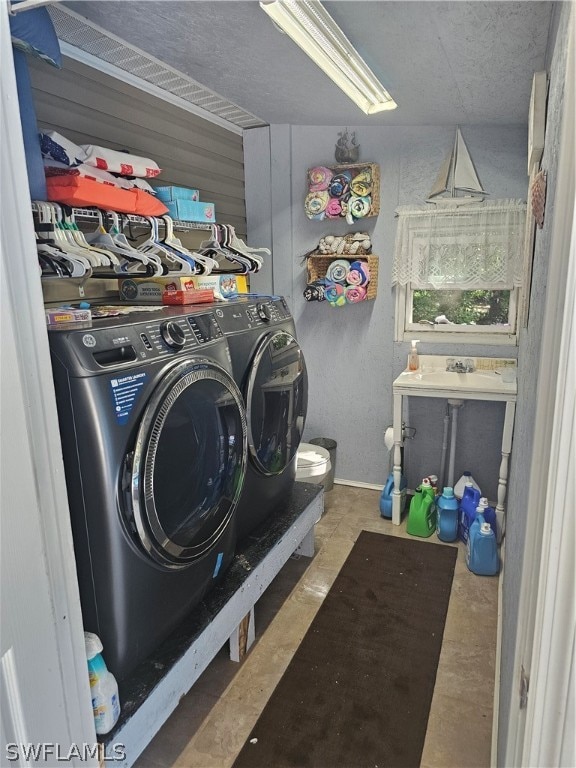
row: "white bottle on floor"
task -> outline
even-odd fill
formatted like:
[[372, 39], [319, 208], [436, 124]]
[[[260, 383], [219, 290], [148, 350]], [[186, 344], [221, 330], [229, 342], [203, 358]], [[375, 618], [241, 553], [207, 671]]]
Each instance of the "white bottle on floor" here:
[[92, 633], [84, 632], [85, 644], [95, 725], [96, 733], [100, 735], [108, 733], [113, 727], [117, 721], [120, 713], [120, 707], [117, 682], [113, 675], [109, 672], [101, 655], [103, 646], [98, 636]]

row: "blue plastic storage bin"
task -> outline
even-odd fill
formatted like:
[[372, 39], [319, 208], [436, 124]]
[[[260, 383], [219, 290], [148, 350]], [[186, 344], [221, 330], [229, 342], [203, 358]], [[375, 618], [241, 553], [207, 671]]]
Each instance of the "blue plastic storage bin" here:
[[185, 188], [174, 186], [159, 186], [154, 188], [158, 199], [166, 203], [178, 200], [199, 201], [200, 197], [198, 189]]
[[181, 221], [187, 221], [201, 223], [215, 223], [215, 207], [214, 203], [194, 201], [182, 200], [179, 199], [171, 202], [167, 200], [165, 203], [172, 218]]

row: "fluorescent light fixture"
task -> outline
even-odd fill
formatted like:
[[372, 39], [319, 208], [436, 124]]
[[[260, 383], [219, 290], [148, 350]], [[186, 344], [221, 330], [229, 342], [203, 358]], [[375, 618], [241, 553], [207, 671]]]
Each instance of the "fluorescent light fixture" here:
[[333, 80], [335, 84], [367, 114], [373, 114], [381, 111], [394, 109], [398, 106], [363, 60], [339, 27], [318, 0], [261, 0], [260, 6], [280, 29], [290, 36], [295, 43]]

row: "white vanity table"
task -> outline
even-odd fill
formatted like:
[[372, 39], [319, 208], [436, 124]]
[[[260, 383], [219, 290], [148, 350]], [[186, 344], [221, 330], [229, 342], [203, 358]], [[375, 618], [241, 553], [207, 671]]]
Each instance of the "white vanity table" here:
[[403, 396], [427, 397], [462, 400], [504, 401], [506, 405], [501, 447], [501, 460], [499, 472], [498, 493], [496, 511], [499, 534], [503, 532], [504, 518], [504, 504], [507, 486], [509, 458], [511, 451], [517, 392], [516, 371], [516, 360], [503, 358], [471, 358], [474, 368], [473, 372], [446, 371], [448, 357], [444, 356], [419, 355], [420, 368], [416, 371], [404, 371], [393, 383], [394, 479], [394, 487], [392, 503], [392, 523], [399, 526], [401, 520], [401, 495], [400, 488], [402, 468], [401, 461]]

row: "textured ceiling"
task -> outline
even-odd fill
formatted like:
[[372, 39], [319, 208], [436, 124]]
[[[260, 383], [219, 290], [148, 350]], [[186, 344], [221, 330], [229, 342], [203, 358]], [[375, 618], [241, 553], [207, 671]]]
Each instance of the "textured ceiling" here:
[[366, 117], [287, 36], [277, 30], [255, 0], [213, 0], [209, 2], [198, 0], [147, 2], [121, 0], [117, 2], [84, 0], [64, 4], [98, 25], [184, 73], [270, 124], [314, 125], [505, 124], [526, 123], [533, 72], [545, 68], [546, 44], [554, 2], [485, 2], [462, 0], [443, 2], [341, 0], [323, 3], [398, 103], [397, 110]]

